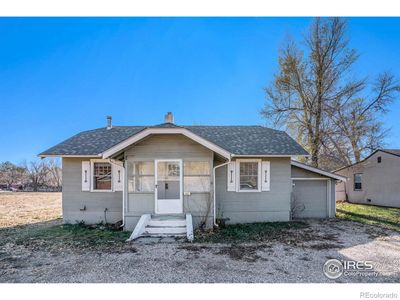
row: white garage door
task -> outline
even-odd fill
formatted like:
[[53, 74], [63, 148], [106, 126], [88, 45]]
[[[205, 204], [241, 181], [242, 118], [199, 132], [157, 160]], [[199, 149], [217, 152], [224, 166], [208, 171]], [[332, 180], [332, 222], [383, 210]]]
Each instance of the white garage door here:
[[327, 197], [327, 180], [293, 180], [293, 187], [292, 202], [293, 214], [294, 218], [328, 218]]

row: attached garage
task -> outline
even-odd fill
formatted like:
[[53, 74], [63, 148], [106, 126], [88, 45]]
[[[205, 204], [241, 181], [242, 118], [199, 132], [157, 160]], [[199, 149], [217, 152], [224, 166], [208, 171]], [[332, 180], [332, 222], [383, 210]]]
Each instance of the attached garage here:
[[292, 173], [292, 186], [291, 209], [291, 214], [293, 219], [313, 218], [330, 218], [335, 217], [336, 212], [335, 189], [335, 185], [336, 181], [345, 181], [345, 178], [298, 162], [292, 161], [291, 171]]

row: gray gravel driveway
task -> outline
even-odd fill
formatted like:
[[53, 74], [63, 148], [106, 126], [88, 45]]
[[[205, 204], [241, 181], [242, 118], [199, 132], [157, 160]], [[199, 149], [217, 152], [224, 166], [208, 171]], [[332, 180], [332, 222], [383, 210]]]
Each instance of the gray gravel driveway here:
[[[331, 221], [309, 221], [309, 226], [306, 230], [322, 238], [300, 241], [294, 244], [283, 241], [265, 243], [219, 244], [172, 242], [168, 239], [159, 241], [141, 240], [133, 242], [117, 253], [109, 252], [82, 251], [78, 253], [73, 251], [67, 251], [60, 253], [49, 253], [45, 251], [30, 251], [23, 246], [7, 243], [0, 251], [0, 282], [164, 282], [237, 282], [250, 283], [267, 282], [271, 283], [294, 282], [400, 282], [400, 237], [399, 233], [349, 221], [333, 220]], [[347, 260], [371, 260], [374, 264], [376, 276], [343, 276], [334, 280], [326, 278], [321, 270], [326, 260], [333, 258]]]

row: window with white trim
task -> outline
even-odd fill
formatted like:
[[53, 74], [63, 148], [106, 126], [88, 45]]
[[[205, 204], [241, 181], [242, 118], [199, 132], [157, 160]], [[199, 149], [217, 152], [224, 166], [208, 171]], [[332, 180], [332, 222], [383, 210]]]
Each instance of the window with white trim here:
[[110, 163], [104, 162], [93, 162], [93, 190], [98, 190], [111, 191], [112, 187], [112, 167]]
[[361, 191], [362, 189], [362, 173], [358, 173], [354, 174], [354, 191]]
[[237, 191], [242, 192], [254, 192], [261, 191], [261, 160], [244, 160], [237, 160]]

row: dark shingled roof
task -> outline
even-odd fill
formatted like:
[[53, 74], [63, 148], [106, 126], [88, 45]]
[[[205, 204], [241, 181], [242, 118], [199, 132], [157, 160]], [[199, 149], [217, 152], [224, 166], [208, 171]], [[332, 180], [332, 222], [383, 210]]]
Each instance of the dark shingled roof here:
[[199, 136], [215, 144], [233, 154], [239, 155], [308, 155], [308, 153], [285, 132], [268, 128], [261, 126], [178, 126], [174, 124], [165, 123], [154, 126], [115, 126], [111, 129], [101, 128], [82, 132], [39, 154], [39, 156], [56, 155], [97, 155], [130, 137], [147, 128], [185, 128]]
[[400, 149], [381, 149], [381, 151], [388, 153], [393, 155], [400, 156]]

